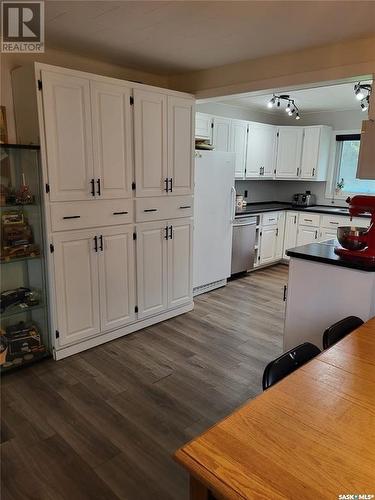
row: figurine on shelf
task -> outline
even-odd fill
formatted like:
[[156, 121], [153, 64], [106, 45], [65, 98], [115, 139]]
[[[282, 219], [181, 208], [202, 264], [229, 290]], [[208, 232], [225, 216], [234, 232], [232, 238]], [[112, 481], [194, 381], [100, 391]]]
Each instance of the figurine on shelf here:
[[0, 329], [0, 366], [5, 364], [8, 350], [7, 343], [5, 335], [5, 331], [2, 329]]
[[21, 185], [20, 189], [16, 192], [15, 199], [15, 203], [19, 205], [23, 205], [32, 204], [34, 201], [34, 197], [30, 191], [30, 187], [26, 184], [25, 175], [26, 174], [22, 173], [22, 178]]
[[45, 351], [45, 347], [42, 343], [40, 334], [35, 324], [31, 323], [26, 323], [21, 321], [13, 325], [6, 327], [5, 334], [4, 335], [8, 349], [8, 358], [16, 357], [20, 355], [31, 353], [41, 353]]
[[18, 305], [21, 309], [31, 307], [39, 304], [39, 294], [37, 290], [32, 290], [26, 287], [20, 287], [15, 289], [3, 291], [0, 296], [0, 309], [1, 313], [5, 312], [9, 308], [14, 307]]
[[34, 244], [33, 234], [30, 226], [27, 222], [22, 211], [11, 211], [2, 215], [1, 221], [2, 229], [2, 243], [1, 260], [11, 260], [12, 258], [29, 257], [29, 256], [33, 257], [39, 255], [40, 253], [38, 245]]

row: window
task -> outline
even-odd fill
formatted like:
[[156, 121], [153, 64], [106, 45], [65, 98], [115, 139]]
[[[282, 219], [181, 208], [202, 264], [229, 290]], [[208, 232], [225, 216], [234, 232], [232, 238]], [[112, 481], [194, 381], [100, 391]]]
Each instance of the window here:
[[345, 135], [336, 135], [337, 147], [336, 180], [336, 187], [344, 194], [352, 193], [375, 194], [375, 180], [371, 180], [357, 179], [356, 176], [360, 142], [360, 134], [349, 134]]

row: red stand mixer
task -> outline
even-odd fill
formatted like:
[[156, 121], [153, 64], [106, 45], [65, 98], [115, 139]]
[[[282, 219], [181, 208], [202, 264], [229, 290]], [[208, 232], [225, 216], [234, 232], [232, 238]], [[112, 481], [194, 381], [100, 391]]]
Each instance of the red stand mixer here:
[[337, 238], [342, 247], [335, 247], [334, 251], [338, 255], [344, 258], [360, 260], [363, 262], [367, 262], [371, 265], [375, 265], [375, 196], [357, 195], [345, 201], [349, 204], [349, 211], [351, 218], [362, 214], [371, 213], [371, 222], [369, 228], [350, 226], [338, 227]]

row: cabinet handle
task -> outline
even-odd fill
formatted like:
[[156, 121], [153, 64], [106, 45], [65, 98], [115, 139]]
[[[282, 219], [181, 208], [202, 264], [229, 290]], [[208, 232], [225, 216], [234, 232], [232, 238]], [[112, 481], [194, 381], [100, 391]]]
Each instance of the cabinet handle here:
[[330, 224], [339, 225], [339, 222], [331, 221], [330, 220]]
[[168, 178], [165, 178], [164, 183], [165, 183], [165, 187], [164, 189], [167, 193], [169, 189], [168, 186], [168, 182], [169, 182]]
[[308, 219], [304, 218], [304, 221], [307, 222], [314, 222], [310, 219]]
[[95, 183], [94, 179], [91, 179], [90, 183], [91, 185], [91, 192], [92, 196], [95, 196]]
[[159, 210], [155, 209], [144, 209], [144, 212], [156, 212]]
[[172, 192], [173, 192], [173, 179], [171, 178], [169, 179], [170, 187], [169, 191]]
[[277, 237], [279, 233], [279, 229], [277, 228], [276, 228], [276, 235]]
[[165, 236], [164, 236], [167, 241], [168, 239], [168, 231], [169, 229], [167, 225], [164, 229], [165, 233]]
[[298, 178], [300, 170], [298, 167], [297, 169], [297, 173], [296, 174]]
[[94, 248], [95, 252], [98, 252], [98, 239], [96, 235], [93, 239], [94, 241]]
[[313, 168], [312, 171], [312, 175], [314, 178], [315, 174], [315, 168]]
[[287, 285], [284, 285], [283, 298], [284, 303], [286, 301], [287, 289]]
[[129, 213], [127, 211], [123, 211], [121, 212], [113, 212], [113, 215], [124, 215]]
[[273, 218], [269, 218], [268, 221], [274, 221], [277, 219]]
[[297, 216], [294, 216], [294, 224], [296, 224], [297, 220]]
[[191, 206], [180, 206], [179, 209], [187, 209], [191, 208]]
[[100, 246], [100, 250], [103, 251], [103, 236], [101, 235], [99, 236]]
[[101, 196], [101, 181], [99, 177], [97, 180], [97, 192], [98, 196]]
[[316, 240], [318, 236], [318, 232], [316, 229], [315, 234], [315, 238]]
[[172, 224], [169, 228], [169, 239], [173, 239], [173, 227]]
[[74, 215], [76, 216], [64, 216], [63, 218], [64, 220], [71, 219], [77, 219], [81, 217], [78, 215]]

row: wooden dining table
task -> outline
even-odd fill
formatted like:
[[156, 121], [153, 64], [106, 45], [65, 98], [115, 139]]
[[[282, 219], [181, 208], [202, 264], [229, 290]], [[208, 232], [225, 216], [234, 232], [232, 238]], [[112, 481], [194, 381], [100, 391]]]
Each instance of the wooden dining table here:
[[372, 318], [352, 333], [249, 402], [177, 451], [173, 457], [190, 473], [190, 499], [203, 500], [213, 497], [219, 499], [292, 499], [301, 500], [316, 499], [345, 499], [345, 495], [369, 495], [361, 497], [370, 500], [375, 493], [375, 318]]

